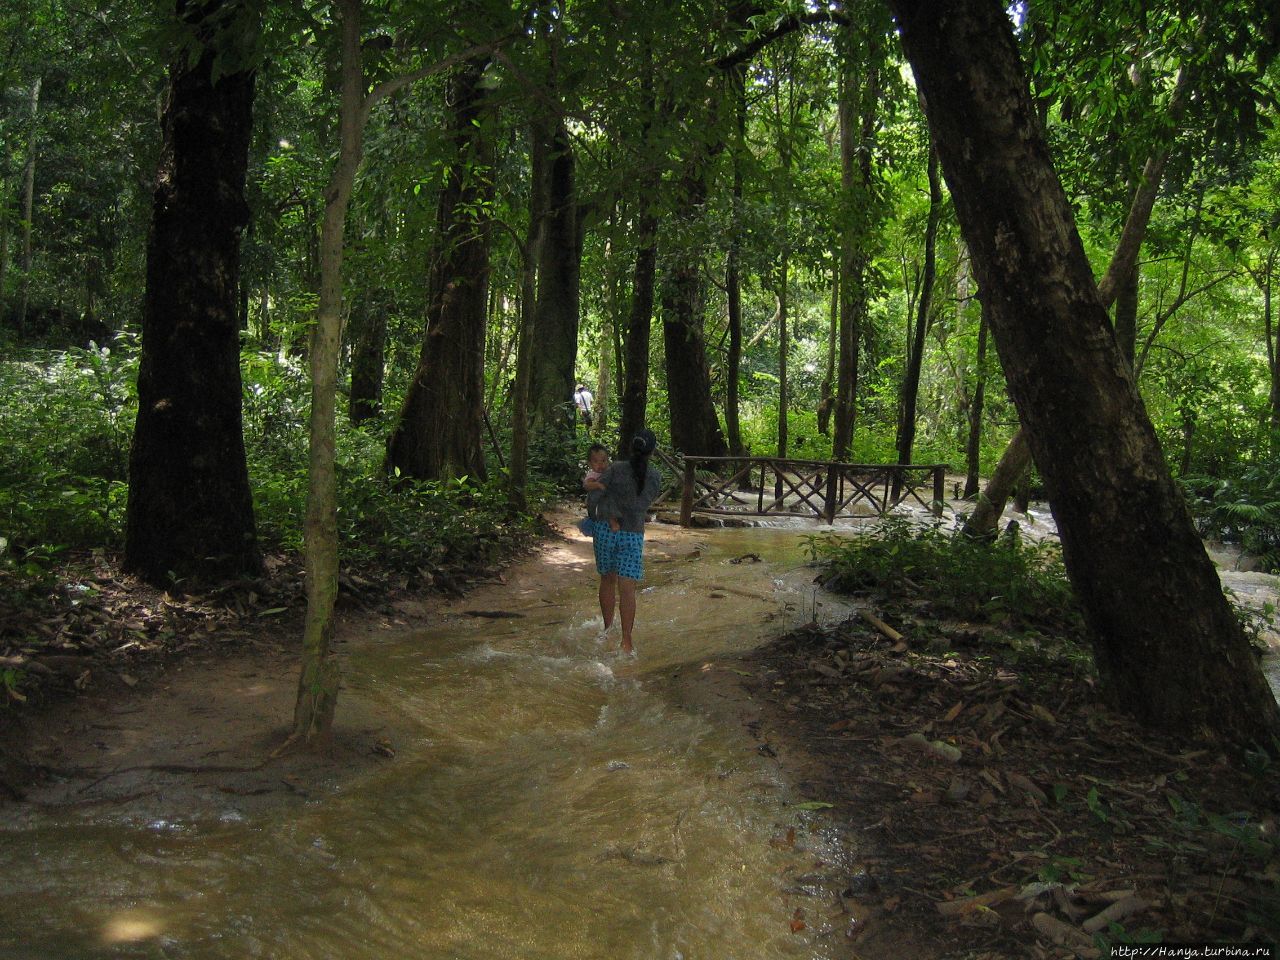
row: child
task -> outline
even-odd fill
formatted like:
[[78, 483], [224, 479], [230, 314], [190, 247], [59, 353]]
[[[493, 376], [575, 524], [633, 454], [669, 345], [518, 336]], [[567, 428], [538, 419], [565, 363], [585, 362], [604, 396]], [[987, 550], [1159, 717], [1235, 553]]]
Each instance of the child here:
[[606, 489], [605, 485], [600, 482], [600, 477], [610, 465], [607, 448], [598, 443], [593, 443], [588, 451], [587, 460], [588, 469], [583, 479], [583, 486], [587, 493], [586, 503], [587, 507], [587, 515], [579, 524], [580, 531], [586, 536], [595, 537], [596, 533], [595, 525], [598, 521], [596, 510]]

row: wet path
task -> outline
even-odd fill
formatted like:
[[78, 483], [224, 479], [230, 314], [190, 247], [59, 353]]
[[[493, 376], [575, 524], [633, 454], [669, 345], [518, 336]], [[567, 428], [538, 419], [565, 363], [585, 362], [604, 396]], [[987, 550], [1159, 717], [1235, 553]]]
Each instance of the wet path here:
[[[13, 814], [0, 823], [0, 957], [379, 958], [817, 958], [848, 956], [838, 929], [824, 919], [823, 902], [794, 889], [815, 865], [838, 874], [838, 855], [807, 829], [806, 814], [788, 805], [790, 788], [738, 727], [676, 706], [663, 692], [666, 670], [753, 646], [763, 636], [813, 616], [815, 600], [796, 533], [773, 530], [720, 531], [713, 535], [655, 527], [636, 634], [638, 661], [613, 655], [614, 637], [600, 644], [588, 545], [575, 538], [509, 573], [509, 584], [462, 601], [430, 628], [354, 646], [346, 653], [344, 703], [369, 703], [399, 716], [395, 760], [275, 802], [254, 803], [217, 791], [172, 809], [161, 794], [104, 808]], [[797, 905], [807, 910], [805, 929], [792, 930]]]

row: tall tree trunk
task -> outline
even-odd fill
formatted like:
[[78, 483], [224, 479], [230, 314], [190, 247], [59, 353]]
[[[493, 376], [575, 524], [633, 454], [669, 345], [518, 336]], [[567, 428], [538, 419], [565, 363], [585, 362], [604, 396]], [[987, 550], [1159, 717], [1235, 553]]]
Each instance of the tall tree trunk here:
[[1273, 435], [1273, 442], [1280, 443], [1280, 337], [1274, 321], [1272, 292], [1276, 257], [1276, 249], [1270, 252], [1267, 262], [1265, 275], [1261, 284], [1264, 301], [1264, 334], [1266, 341], [1267, 360], [1270, 378], [1269, 404], [1270, 410], [1270, 423]]
[[978, 496], [980, 484], [981, 441], [987, 376], [987, 357], [988, 325], [985, 310], [981, 310], [980, 315], [975, 361], [976, 375], [974, 390], [967, 409], [968, 427], [966, 445], [966, 480], [963, 492], [964, 499], [969, 500]]
[[708, 189], [705, 155], [689, 159], [680, 183], [680, 199], [675, 234], [679, 239], [670, 256], [671, 261], [663, 285], [663, 327], [672, 446], [687, 455], [726, 456], [727, 448], [712, 401], [704, 331], [705, 301], [703, 279], [705, 251], [702, 243], [691, 239], [698, 231], [698, 221], [704, 214]]
[[10, 226], [11, 207], [8, 178], [4, 175], [7, 170], [9, 161], [9, 151], [7, 142], [0, 146], [0, 183], [0, 323], [8, 323], [5, 295], [9, 254]]
[[137, 415], [130, 457], [125, 549], [125, 567], [152, 584], [200, 585], [258, 573], [260, 566], [243, 438], [237, 287], [240, 267], [240, 235], [250, 216], [244, 195], [255, 77], [253, 69], [213, 76], [215, 62], [239, 62], [259, 23], [244, 5], [228, 2], [191, 3], [181, 0], [176, 9], [201, 45], [198, 58], [181, 54], [171, 72], [147, 257]]
[[530, 185], [529, 220], [522, 252], [521, 290], [519, 300], [519, 331], [517, 339], [515, 380], [513, 385], [512, 422], [508, 499], [513, 509], [524, 510], [527, 506], [526, 489], [527, 485], [530, 430], [530, 388], [533, 364], [534, 324], [537, 283], [537, 267], [545, 224], [546, 204], [546, 166], [545, 145], [534, 130], [530, 130]]
[[740, 265], [742, 241], [742, 215], [744, 180], [742, 167], [746, 153], [746, 134], [745, 66], [730, 69], [727, 79], [735, 113], [735, 139], [732, 163], [731, 225], [725, 264], [725, 276], [728, 346], [726, 365], [725, 429], [728, 448], [733, 456], [745, 455], [741, 433], [739, 403], [742, 345], [742, 314]]
[[1061, 537], [1066, 565], [1093, 637], [1095, 663], [1112, 702], [1150, 724], [1191, 733], [1210, 729], [1239, 744], [1267, 743], [1280, 733], [1280, 711], [1204, 550], [1119, 350], [1031, 102], [1012, 28], [1002, 5], [988, 0], [959, 0], [943, 5], [914, 0], [892, 0], [907, 56], [923, 95], [929, 122], [974, 265], [1008, 383], [1046, 487]]
[[420, 359], [389, 444], [388, 465], [407, 476], [428, 479], [486, 476], [483, 448], [484, 362], [493, 190], [491, 145], [486, 130], [487, 95], [481, 83], [487, 60], [477, 59], [458, 69], [450, 80], [449, 103], [453, 119], [454, 157], [438, 206], [438, 233], [441, 249], [434, 262], [426, 330]]
[[572, 401], [575, 384], [580, 297], [580, 238], [574, 156], [567, 129], [562, 120], [547, 128], [535, 123], [535, 133], [545, 138], [547, 157], [547, 211], [538, 267], [538, 281], [534, 330], [538, 347], [532, 358], [531, 413], [535, 431], [562, 437], [572, 436], [576, 413]]
[[26, 162], [24, 167], [22, 205], [22, 251], [19, 300], [17, 322], [19, 329], [25, 327], [30, 302], [30, 282], [33, 266], [33, 235], [34, 189], [38, 141], [37, 119], [42, 78], [37, 77], [32, 86], [29, 103], [30, 107]]
[[647, 208], [640, 215], [636, 232], [637, 251], [633, 274], [632, 295], [625, 337], [624, 379], [620, 412], [618, 457], [628, 455], [631, 439], [645, 424], [648, 392], [650, 341], [655, 295], [658, 231], [658, 217]]
[[829, 316], [829, 327], [827, 341], [827, 356], [824, 377], [820, 387], [820, 397], [817, 412], [817, 427], [820, 434], [826, 437], [829, 433], [830, 423], [834, 402], [835, 371], [839, 340], [839, 285], [840, 269], [837, 256], [832, 272], [832, 283]]
[[841, 231], [840, 302], [840, 344], [834, 414], [833, 458], [838, 461], [847, 460], [851, 453], [856, 414], [859, 348], [869, 303], [868, 274], [872, 257], [873, 232], [878, 219], [873, 178], [872, 157], [879, 95], [880, 39], [870, 31], [865, 46], [864, 75], [860, 82], [853, 72], [853, 58], [850, 54], [842, 77], [838, 109], [841, 146], [841, 173], [843, 208]]
[[789, 264], [786, 253], [781, 258], [778, 299], [779, 327], [778, 358], [779, 370], [779, 396], [777, 441], [779, 458], [787, 458], [789, 438], [787, 418], [790, 402], [788, 372], [788, 353], [789, 349], [788, 322], [789, 304], [788, 300]]
[[[924, 242], [924, 260], [913, 333], [900, 397], [897, 442], [898, 464], [911, 465], [916, 426], [916, 411], [922, 360], [932, 307], [933, 289], [936, 276], [936, 243], [943, 203], [936, 150], [931, 147], [927, 167], [930, 200]], [[895, 474], [893, 485], [893, 499], [897, 499], [901, 486], [901, 474]]]
[[610, 216], [610, 239], [606, 241], [604, 253], [606, 283], [605, 302], [599, 335], [599, 344], [595, 400], [592, 411], [591, 433], [598, 438], [606, 429], [613, 400], [613, 372], [615, 363], [614, 350], [616, 331], [619, 318], [619, 299], [618, 258], [614, 248], [612, 237], [616, 235], [613, 226], [616, 222], [616, 207]]
[[382, 408], [388, 305], [386, 290], [375, 286], [352, 313], [349, 323], [351, 341], [351, 376], [349, 403], [349, 417], [352, 424], [357, 426], [380, 416]]
[[305, 592], [307, 601], [303, 640], [303, 651], [291, 739], [322, 750], [328, 750], [339, 687], [339, 668], [331, 652], [334, 608], [338, 589], [337, 495], [335, 465], [335, 404], [342, 307], [342, 273], [346, 213], [362, 154], [364, 83], [361, 47], [361, 0], [339, 0], [341, 39], [341, 95], [338, 120], [339, 152], [326, 189], [319, 252], [319, 299], [316, 324], [309, 353], [312, 382], [307, 504], [304, 525]]

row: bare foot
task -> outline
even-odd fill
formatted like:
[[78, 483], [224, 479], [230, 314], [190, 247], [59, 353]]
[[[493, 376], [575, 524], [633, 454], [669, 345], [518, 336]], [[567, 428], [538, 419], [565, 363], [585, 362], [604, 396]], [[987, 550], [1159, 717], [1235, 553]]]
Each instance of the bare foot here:
[[621, 645], [621, 651], [624, 656], [635, 656], [634, 651], [633, 644], [630, 638], [623, 638]]

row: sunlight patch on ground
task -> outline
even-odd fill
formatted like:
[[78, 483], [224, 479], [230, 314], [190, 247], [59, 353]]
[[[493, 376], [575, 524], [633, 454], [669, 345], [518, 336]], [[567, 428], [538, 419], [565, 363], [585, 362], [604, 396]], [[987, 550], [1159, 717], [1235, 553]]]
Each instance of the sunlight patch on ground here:
[[164, 929], [163, 921], [155, 911], [147, 909], [132, 909], [117, 914], [108, 919], [103, 928], [101, 938], [104, 945], [116, 945], [154, 939], [160, 936]]

